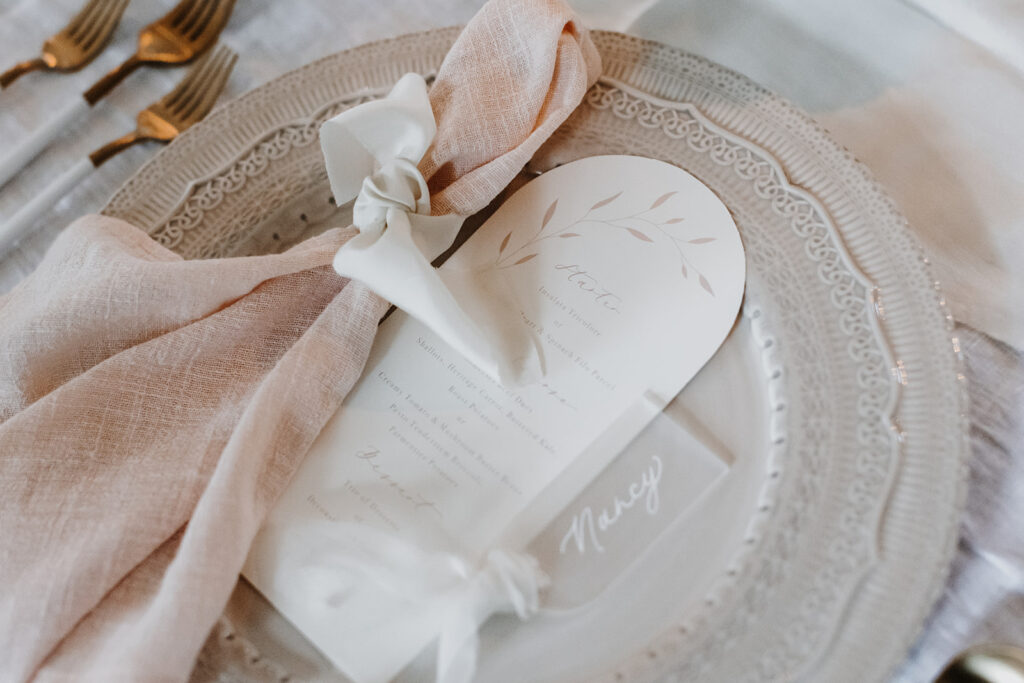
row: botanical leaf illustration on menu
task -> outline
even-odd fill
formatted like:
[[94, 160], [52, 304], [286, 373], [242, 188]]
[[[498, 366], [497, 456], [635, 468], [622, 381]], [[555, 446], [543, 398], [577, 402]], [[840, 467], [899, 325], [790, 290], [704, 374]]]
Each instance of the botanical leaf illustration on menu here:
[[[556, 229], [547, 230], [558, 210], [558, 199], [554, 200], [546, 209], [536, 232], [531, 239], [513, 249], [509, 249], [513, 231], [505, 235], [499, 246], [493, 266], [500, 269], [518, 266], [531, 260], [539, 254], [539, 243], [551, 239], [568, 239], [581, 236], [574, 229], [583, 224], [596, 224], [619, 230], [641, 242], [653, 244], [657, 241], [668, 240], [676, 250], [680, 261], [680, 273], [685, 279], [689, 279], [691, 272], [696, 275], [698, 283], [711, 297], [715, 295], [713, 287], [706, 277], [694, 264], [688, 252], [691, 248], [715, 242], [716, 237], [673, 234], [678, 230], [686, 232], [685, 219], [679, 216], [660, 218], [655, 214], [666, 214], [664, 207], [679, 192], [671, 191], [654, 198], [646, 209], [631, 214], [608, 217], [602, 214], [615, 214], [614, 206], [624, 193], [619, 191], [593, 204], [584, 215]], [[670, 231], [666, 226], [680, 226]], [[608, 207], [612, 210], [600, 211]]]

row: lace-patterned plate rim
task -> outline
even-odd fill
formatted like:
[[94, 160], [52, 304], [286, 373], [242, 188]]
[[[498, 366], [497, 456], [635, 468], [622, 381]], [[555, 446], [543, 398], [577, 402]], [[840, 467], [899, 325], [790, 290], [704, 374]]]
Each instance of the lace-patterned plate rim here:
[[[851, 609], [847, 625], [859, 619], [857, 627], [844, 634], [844, 644], [861, 643], [855, 655], [832, 657], [831, 675], [819, 670], [823, 680], [837, 680], [844, 666], [859, 665], [865, 680], [882, 679], [897, 665], [911, 645], [943, 587], [958, 536], [958, 523], [966, 497], [966, 458], [968, 454], [966, 396], [958, 344], [953, 334], [952, 319], [920, 246], [896, 206], [866, 168], [805, 113], [745, 77], [694, 55], [635, 37], [615, 33], [602, 47], [602, 54], [613, 67], [609, 71], [648, 96], [667, 101], [692, 101], [724, 128], [765, 149], [785, 167], [789, 181], [819, 197], [830, 215], [856, 215], [868, 218], [860, 224], [849, 221], [839, 227], [858, 264], [880, 288], [881, 296], [874, 302], [889, 345], [896, 350], [895, 374], [900, 374], [911, 358], [925, 368], [914, 378], [900, 377], [904, 417], [930, 405], [949, 419], [914, 417], [926, 423], [913, 432], [927, 441], [904, 455], [900, 486], [888, 500], [885, 523], [890, 539], [917, 529], [931, 534], [933, 550], [928, 580], [922, 582], [912, 560], [903, 562], [901, 572], [872, 577], [874, 585], [861, 592], [872, 599], [860, 601]], [[908, 585], [919, 590], [912, 603], [895, 601], [906, 612], [899, 625], [889, 632], [877, 627], [883, 621], [870, 616], [893, 611], [890, 602]], [[684, 84], [647, 66], [658, 59], [679, 61], [668, 72], [679, 73], [681, 61], [690, 71]], [[710, 91], [738, 105], [736, 110], [721, 106], [702, 107]], [[941, 472], [924, 472], [935, 465], [934, 453], [944, 453]], [[890, 311], [885, 298], [896, 293], [912, 301], [895, 302]], [[892, 545], [880, 549], [891, 557], [900, 555]], [[936, 509], [934, 494], [939, 493], [947, 504]], [[924, 394], [933, 389], [942, 396], [930, 401]], [[916, 319], [908, 312], [911, 307], [921, 314]]]
[[[901, 221], [891, 204], [886, 202], [883, 194], [879, 192], [864, 169], [859, 167], [860, 177], [858, 177], [858, 165], [853, 163], [850, 157], [827, 138], [821, 130], [807, 118], [784, 103], [741, 77], [691, 55], [687, 55], [663, 46], [620, 35], [599, 33], [597, 37], [599, 45], [606, 56], [606, 63], [612, 73], [622, 73], [627, 71], [631, 60], [649, 65], [654, 61], [661, 59], [670, 65], [663, 68], [671, 70], [671, 59], [680, 59], [688, 65], [693, 81], [699, 84], [702, 78], [712, 82], [717, 89], [729, 89], [731, 79], [735, 80], [737, 92], [732, 95], [738, 101], [744, 101], [743, 97], [747, 97], [746, 106], [748, 115], [751, 108], [765, 108], [759, 115], [764, 116], [771, 115], [776, 120], [785, 120], [785, 128], [799, 130], [806, 137], [813, 138], [809, 147], [816, 154], [827, 158], [829, 154], [840, 154], [839, 164], [847, 173], [846, 183], [858, 190], [867, 190], [866, 195], [875, 197], [872, 210], [884, 218], [883, 224], [890, 225]], [[451, 29], [444, 32], [436, 32], [382, 42], [393, 47], [395, 40], [413, 43], [419, 39], [424, 45], [417, 45], [415, 49], [405, 50], [404, 54], [416, 52], [422, 48], [425, 52], [435, 48], [438, 64], [458, 29]], [[699, 100], [699, 93], [693, 97], [685, 97], [672, 84], [672, 79], [662, 72], [660, 78], [636, 79], [630, 84], [639, 89], [650, 87], [656, 90], [659, 86], [664, 93], [671, 95], [674, 90], [681, 99]], [[195, 168], [183, 171], [179, 174], [185, 181], [173, 199], [179, 202], [189, 191], [190, 185], [196, 178], [213, 177], [219, 167], [214, 163], [206, 165], [205, 174]], [[799, 176], [793, 172], [793, 163], [786, 164], [784, 160], [789, 156], [791, 161], [794, 153], [791, 147], [780, 144], [780, 141], [769, 137], [764, 140], [765, 146], [773, 155], [783, 161], [783, 165], [793, 179]], [[728, 117], [723, 117], [717, 122], [729, 130], [741, 130], [740, 137], [742, 137], [743, 123], [735, 117], [723, 123]], [[181, 162], [190, 163], [204, 160], [193, 155], [181, 154], [185, 158], [177, 160], [179, 165], [166, 164], [161, 171], [178, 170]], [[904, 226], [900, 226], [906, 238], [903, 246], [912, 250], [916, 249], [916, 245]], [[824, 140], [813, 141], [814, 135], [808, 135], [808, 127], [813, 128], [812, 133], [817, 132]], [[941, 312], [941, 297], [936, 293], [932, 302], [937, 304], [936, 308]], [[173, 208], [174, 200], [164, 204], [166, 217]], [[617, 51], [625, 55], [624, 57], [615, 57], [608, 59], [609, 50], [613, 53]], [[384, 87], [385, 83], [375, 85], [363, 82], [361, 87]], [[278, 111], [281, 120], [287, 120], [289, 112]], [[330, 62], [338, 56], [321, 59], [321, 66]], [[403, 72], [408, 69], [401, 65], [394, 68], [395, 72]], [[801, 185], [812, 189], [816, 189], [813, 181]], [[369, 53], [363, 52], [363, 59], [369, 59], [372, 55], [372, 49]], [[635, 53], [643, 53], [643, 60], [636, 60]], [[369, 49], [374, 46], [366, 46], [355, 50]], [[439, 41], [436, 35], [446, 33]], [[127, 189], [137, 179], [133, 179], [126, 187]], [[246, 149], [242, 144], [234, 149]], [[926, 276], [926, 264], [921, 264]], [[174, 144], [166, 152], [176, 149]], [[349, 90], [347, 95], [352, 96], [354, 91]], [[220, 157], [219, 163], [223, 164], [224, 157]], [[850, 173], [850, 166], [854, 167], [854, 173]], [[391, 59], [390, 64], [401, 60]], [[955, 524], [952, 539], [955, 540]], [[936, 585], [941, 588], [941, 579]], [[263, 128], [263, 135], [269, 129]], [[773, 150], [772, 145], [781, 148]], [[706, 73], [698, 73], [702, 68]], [[650, 74], [640, 74], [646, 78]], [[878, 196], [884, 198], [879, 203]], [[166, 174], [162, 180], [168, 180]], [[646, 70], [650, 71], [649, 66], [645, 66]], [[752, 97], [754, 104], [749, 104]], [[845, 232], [843, 237], [849, 237]], [[633, 56], [628, 55], [632, 50]], [[437, 65], [432, 64], [430, 69]], [[138, 223], [145, 224], [144, 220]], [[911, 633], [908, 638], [914, 637]], [[927, 604], [923, 609], [929, 608]], [[310, 69], [306, 66], [303, 70]], [[252, 137], [246, 139], [251, 141]]]
[[307, 117], [289, 123], [268, 133], [240, 152], [228, 167], [228, 171], [221, 169], [203, 178], [198, 178], [188, 183], [181, 203], [167, 210], [166, 214], [157, 220], [149, 230], [151, 236], [160, 244], [170, 249], [176, 249], [187, 233], [201, 224], [208, 210], [216, 207], [225, 195], [238, 191], [247, 180], [263, 173], [271, 161], [288, 153], [292, 147], [309, 145], [318, 140], [318, 131], [320, 124], [343, 110], [386, 94], [387, 89], [380, 88], [365, 90], [340, 102], [325, 105]]
[[[921, 247], [895, 204], [867, 169], [806, 113], [742, 75], [693, 54], [632, 36], [608, 33], [599, 42], [607, 75], [627, 83], [647, 96], [670, 102], [690, 101], [723, 128], [764, 149], [784, 167], [789, 181], [818, 197], [830, 215], [857, 215], [863, 222], [841, 221], [840, 232], [861, 267], [883, 292], [874, 302], [890, 346], [896, 350], [894, 374], [900, 376], [905, 416], [929, 407], [948, 418], [928, 420], [913, 433], [926, 437], [902, 464], [901, 485], [887, 501], [885, 526], [890, 540], [914, 531], [931, 534], [931, 570], [926, 582], [915, 572], [912, 561], [903, 562], [901, 571], [872, 577], [873, 584], [860, 592], [872, 598], [852, 607], [846, 623], [859, 622], [845, 633], [842, 644], [854, 655], [832, 657], [830, 669], [835, 676], [852, 663], [861, 666], [866, 679], [884, 678], [899, 662], [913, 642], [944, 585], [959, 533], [959, 521], [966, 498], [966, 460], [968, 453], [967, 398], [958, 343], [953, 334], [953, 321]], [[893, 611], [886, 599], [899, 598], [907, 585], [917, 588], [917, 599], [903, 606], [903, 616], [890, 632], [881, 631], [871, 613]], [[914, 301], [886, 302], [886, 292], [906, 294]], [[911, 364], [924, 367], [908, 381], [903, 369]], [[945, 453], [940, 471], [927, 471], [936, 464], [932, 454]], [[897, 427], [902, 443], [907, 421], [897, 416]], [[936, 492], [944, 503], [930, 520], [927, 510], [935, 510]], [[900, 555], [891, 542], [881, 550], [891, 557]]]
[[[587, 104], [600, 109], [609, 109], [624, 119], [635, 119], [647, 128], [660, 128], [673, 137], [686, 139], [693, 147], [711, 155], [719, 165], [728, 166], [755, 158], [761, 171], [767, 166], [770, 172], [754, 174], [764, 180], [756, 183], [782, 214], [791, 214], [796, 232], [812, 224], [827, 240], [819, 239], [828, 257], [837, 257], [823, 262], [831, 269], [821, 276], [848, 290], [849, 285], [836, 279], [836, 272], [857, 284], [863, 293], [847, 301], [853, 326], [861, 326], [858, 356], [867, 352], [874, 382], [873, 391], [878, 404], [865, 419], [874, 433], [874, 445], [888, 452], [887, 465], [880, 478], [876, 478], [873, 497], [861, 498], [861, 509], [851, 513], [861, 515], [863, 521], [857, 526], [837, 530], [837, 534], [849, 534], [848, 543], [852, 548], [863, 541], [864, 529], [877, 529], [888, 494], [895, 481], [899, 442], [895, 435], [893, 416], [899, 397], [899, 383], [887, 381], [888, 370], [896, 365], [886, 344], [873, 305], [876, 288], [859, 270], [845, 248], [836, 228], [814, 196], [790, 184], [782, 167], [771, 156], [751, 147], [750, 143], [715, 126], [691, 103], [670, 102], [646, 95], [615, 79], [603, 78], [588, 95]], [[830, 575], [831, 586], [819, 586], [818, 594], [825, 594], [840, 611], [856, 587], [879, 560], [871, 536], [867, 553], [860, 556], [858, 565], [844, 576]], [[755, 336], [765, 338], [766, 367], [779, 366], [771, 357], [773, 349], [770, 335], [758, 321], [759, 307], [753, 304], [753, 313], [748, 313]], [[725, 573], [710, 591], [706, 602], [710, 607], [719, 602], [715, 597], [727, 591], [741, 573], [734, 569]], [[680, 633], [695, 633], [703, 615], [697, 613], [658, 642], [677, 640]], [[815, 628], [823, 642], [829, 642], [839, 626], [838, 620], [823, 618]], [[744, 566], [758, 549], [756, 544], [742, 546], [740, 553], [729, 563], [730, 567]], [[776, 464], [769, 466], [778, 470], [782, 459], [775, 451], [786, 443], [785, 433], [773, 425], [773, 431], [779, 435], [769, 447]], [[775, 506], [776, 501], [763, 490], [758, 511], [768, 511]], [[763, 521], [754, 516], [747, 535], [748, 539], [758, 539], [757, 526]], [[871, 464], [861, 450], [859, 459], [865, 469]], [[681, 122], [677, 115], [688, 115], [689, 120]], [[745, 163], [741, 175], [751, 172]], [[789, 203], [776, 201], [779, 196], [785, 197]]]
[[[384, 95], [404, 73], [415, 72], [431, 78], [460, 31], [460, 26], [405, 35], [364, 44], [342, 52], [326, 56], [295, 71], [286, 73], [214, 109], [202, 123], [203, 129], [188, 129], [143, 165], [114, 195], [101, 210], [102, 214], [152, 229], [166, 223], [181, 201], [190, 194], [194, 185], [210, 179], [253, 147], [254, 142], [283, 127], [310, 119], [311, 113], [347, 100]], [[321, 77], [311, 84], [298, 77], [301, 73], [319, 73]], [[204, 132], [216, 127], [220, 134], [212, 139]], [[273, 106], [267, 106], [266, 97], [275, 92]], [[417, 43], [415, 51], [404, 49], [410, 41]]]

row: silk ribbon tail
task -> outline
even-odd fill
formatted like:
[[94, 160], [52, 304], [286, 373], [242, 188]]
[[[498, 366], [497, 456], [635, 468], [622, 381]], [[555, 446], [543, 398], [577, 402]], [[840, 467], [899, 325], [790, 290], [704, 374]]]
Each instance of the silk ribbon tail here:
[[[335, 270], [345, 276], [368, 283], [375, 292], [427, 326], [445, 342], [488, 376], [504, 384], [524, 384], [538, 379], [543, 374], [538, 344], [518, 320], [509, 321], [502, 318], [511, 310], [518, 310], [508, 293], [485, 285], [472, 271], [453, 269], [449, 272], [434, 269], [416, 243], [411, 222], [428, 218], [435, 226], [446, 219], [452, 222], [444, 229], [435, 231], [457, 230], [462, 218], [453, 216], [435, 217], [411, 216], [403, 211], [389, 210], [387, 228], [380, 235], [360, 234], [338, 251], [334, 261]], [[389, 277], [380, 277], [385, 270]]]

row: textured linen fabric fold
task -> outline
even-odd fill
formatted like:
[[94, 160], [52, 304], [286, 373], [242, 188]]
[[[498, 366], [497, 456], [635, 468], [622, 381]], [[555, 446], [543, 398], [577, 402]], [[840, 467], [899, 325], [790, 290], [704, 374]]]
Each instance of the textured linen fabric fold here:
[[[360, 374], [387, 302], [334, 272], [331, 258], [356, 231], [335, 228], [279, 255], [185, 262], [130, 224], [91, 215], [69, 225], [31, 276], [0, 300], [0, 606], [0, 680], [186, 681], [203, 641], [227, 601], [254, 534], [322, 426], [337, 409]], [[576, 106], [601, 69], [596, 50], [567, 7], [557, 0], [493, 0], [471, 21], [447, 57], [430, 95], [439, 133], [419, 168], [431, 187], [433, 213], [471, 214], [489, 203]]]

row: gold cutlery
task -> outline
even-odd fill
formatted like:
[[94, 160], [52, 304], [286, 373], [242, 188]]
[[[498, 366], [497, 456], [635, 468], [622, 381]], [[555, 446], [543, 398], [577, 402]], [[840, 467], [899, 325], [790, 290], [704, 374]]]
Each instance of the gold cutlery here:
[[0, 258], [36, 225], [39, 217], [92, 171], [117, 154], [135, 144], [148, 140], [166, 143], [205, 117], [222, 91], [238, 56], [227, 47], [221, 46], [205, 56], [191, 68], [179, 85], [165, 96], [138, 114], [136, 130], [101, 147], [74, 165], [25, 205], [6, 223], [0, 226]]
[[0, 75], [0, 88], [6, 88], [23, 74], [38, 70], [50, 70], [66, 72], [78, 70], [93, 60], [109, 41], [127, 5], [130, 0], [90, 0], [65, 28], [44, 42], [41, 57], [19, 63]]
[[167, 66], [184, 64], [194, 59], [215, 43], [232, 12], [235, 0], [183, 0], [160, 19], [146, 27], [139, 34], [137, 52], [126, 61], [103, 77], [71, 105], [53, 115], [24, 141], [15, 147], [0, 163], [0, 188], [44, 149], [76, 119], [87, 111], [135, 69], [146, 64]]
[[84, 93], [83, 97], [90, 106], [94, 104], [136, 69], [145, 64], [169, 66], [187, 63], [198, 56], [215, 43], [232, 12], [234, 0], [183, 0], [161, 19], [146, 27], [139, 34], [137, 52], [106, 75]]
[[167, 95], [138, 114], [136, 130], [101, 147], [88, 156], [93, 167], [98, 167], [113, 156], [137, 143], [149, 140], [164, 143], [170, 142], [179, 134], [204, 118], [222, 91], [237, 60], [237, 55], [227, 47], [220, 46], [194, 66], [179, 85]]

